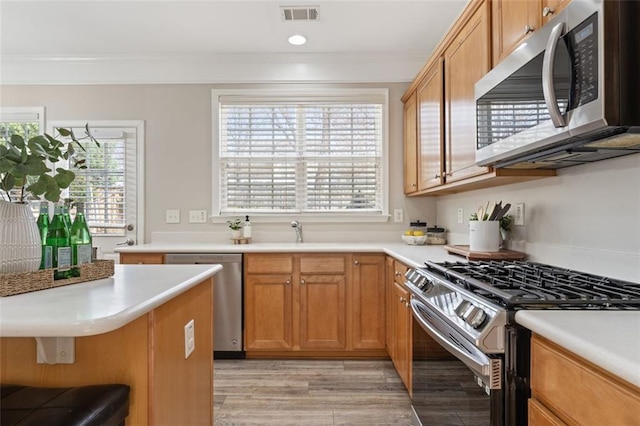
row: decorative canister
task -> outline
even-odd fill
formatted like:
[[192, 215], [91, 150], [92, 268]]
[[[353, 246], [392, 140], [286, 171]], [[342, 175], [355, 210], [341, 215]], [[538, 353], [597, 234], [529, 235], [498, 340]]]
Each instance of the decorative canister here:
[[12, 203], [0, 200], [0, 273], [29, 272], [38, 270], [41, 259], [41, 242], [39, 230], [29, 204]]
[[500, 235], [499, 230], [499, 221], [470, 221], [469, 224], [470, 237], [469, 235], [470, 245], [470, 251], [475, 252], [498, 252], [500, 243], [499, 240]]

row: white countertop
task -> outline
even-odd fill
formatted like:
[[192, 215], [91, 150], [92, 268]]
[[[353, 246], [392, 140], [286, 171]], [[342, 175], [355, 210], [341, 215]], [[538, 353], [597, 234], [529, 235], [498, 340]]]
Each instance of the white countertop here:
[[115, 276], [110, 278], [76, 284], [0, 298], [0, 337], [66, 337], [95, 335], [115, 330], [179, 295], [222, 270], [221, 265], [115, 265]]
[[464, 257], [448, 254], [442, 245], [431, 245], [413, 246], [395, 242], [359, 243], [340, 242], [336, 243], [262, 243], [240, 244], [218, 243], [178, 243], [168, 242], [166, 243], [153, 243], [117, 248], [115, 252], [126, 253], [256, 253], [265, 252], [269, 253], [314, 252], [337, 252], [364, 253], [369, 252], [380, 253], [384, 252], [412, 267], [419, 267], [424, 266], [424, 261], [429, 260], [438, 262], [447, 261], [465, 261]]
[[640, 387], [640, 311], [588, 311], [529, 310], [516, 312], [516, 321], [525, 327], [613, 374], [635, 385]]

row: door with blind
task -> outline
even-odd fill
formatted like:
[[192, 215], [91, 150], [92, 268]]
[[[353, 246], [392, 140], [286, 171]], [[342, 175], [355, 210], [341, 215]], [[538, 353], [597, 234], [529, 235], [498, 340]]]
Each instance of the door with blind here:
[[81, 139], [85, 134], [85, 124], [88, 123], [91, 134], [98, 140], [100, 147], [87, 141], [81, 141], [85, 150], [76, 149], [75, 158], [85, 160], [86, 169], [73, 170], [77, 176], [63, 196], [77, 202], [84, 202], [87, 221], [93, 237], [93, 244], [98, 250], [98, 258], [117, 260], [118, 256], [113, 251], [116, 246], [131, 245], [144, 241], [142, 192], [144, 127], [143, 121], [54, 121], [48, 123], [48, 133], [58, 136], [56, 128], [72, 128], [77, 139]]

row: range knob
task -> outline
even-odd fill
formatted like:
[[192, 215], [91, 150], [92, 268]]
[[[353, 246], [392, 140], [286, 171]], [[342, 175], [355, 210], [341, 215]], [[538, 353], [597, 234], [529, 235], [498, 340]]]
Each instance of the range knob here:
[[475, 329], [477, 329], [481, 327], [487, 317], [487, 315], [482, 309], [478, 308], [475, 309], [477, 309], [466, 321], [469, 325]]
[[455, 309], [455, 311], [456, 315], [460, 318], [464, 318], [464, 315], [466, 311], [472, 307], [471, 303], [469, 301], [463, 300]]

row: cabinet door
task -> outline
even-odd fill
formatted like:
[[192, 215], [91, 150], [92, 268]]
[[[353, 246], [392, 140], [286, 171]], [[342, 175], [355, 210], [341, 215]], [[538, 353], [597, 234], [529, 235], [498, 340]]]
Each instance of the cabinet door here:
[[164, 264], [164, 254], [160, 253], [120, 253], [120, 264]]
[[449, 47], [445, 51], [445, 108], [447, 136], [446, 153], [446, 183], [489, 172], [487, 168], [475, 166], [475, 154], [476, 141], [475, 126], [475, 103], [474, 84], [489, 71], [491, 62], [490, 51], [490, 35], [488, 2], [484, 2], [472, 16]]
[[493, 0], [492, 5], [493, 39], [493, 64], [496, 65], [510, 53], [526, 38], [533, 32], [539, 28], [541, 24], [541, 13], [540, 0]]
[[394, 306], [394, 300], [393, 296], [394, 288], [394, 280], [396, 271], [394, 267], [395, 261], [392, 257], [388, 256], [386, 258], [386, 280], [385, 308], [386, 316], [385, 320], [386, 342], [387, 351], [391, 359], [393, 360], [395, 356], [395, 318], [392, 314]]
[[292, 345], [292, 276], [276, 274], [270, 275], [247, 274], [245, 278], [245, 346], [246, 350], [259, 349], [271, 349], [290, 350]]
[[353, 330], [352, 341], [354, 349], [385, 349], [385, 289], [384, 285], [385, 273], [385, 255], [357, 255], [353, 257], [352, 280], [352, 318]]
[[417, 147], [417, 106], [416, 104], [417, 94], [413, 93], [404, 104], [404, 127], [403, 132], [404, 174], [404, 193], [407, 194], [417, 191], [418, 187], [418, 180], [417, 165], [418, 161], [416, 155], [418, 150]]
[[567, 6], [572, 0], [541, 0], [541, 8], [539, 12], [542, 17], [542, 25], [546, 24], [550, 20], [559, 12]]
[[443, 108], [444, 98], [443, 75], [443, 61], [441, 57], [436, 62], [426, 74], [417, 89], [418, 103], [418, 144], [417, 148], [418, 156], [418, 190], [423, 190], [443, 183], [444, 157], [443, 144], [444, 140], [443, 125]]
[[394, 285], [394, 310], [393, 314], [395, 318], [395, 335], [396, 343], [394, 365], [406, 388], [411, 392], [411, 379], [410, 375], [411, 367], [411, 318], [411, 312], [409, 306], [409, 292], [402, 286], [396, 283]]
[[538, 401], [534, 399], [528, 399], [528, 426], [566, 426], [566, 424], [556, 416], [552, 413], [542, 404]]
[[299, 282], [300, 304], [300, 349], [346, 349], [346, 275], [301, 275]]

